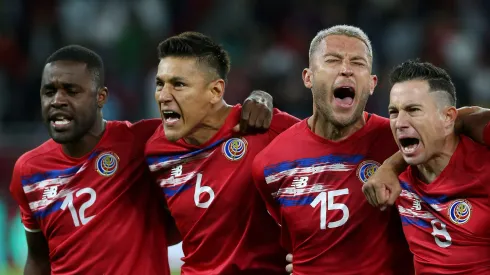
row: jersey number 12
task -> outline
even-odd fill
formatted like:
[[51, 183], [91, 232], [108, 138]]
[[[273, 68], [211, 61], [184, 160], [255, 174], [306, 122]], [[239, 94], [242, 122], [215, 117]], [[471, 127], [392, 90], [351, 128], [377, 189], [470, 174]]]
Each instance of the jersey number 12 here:
[[[333, 228], [339, 227], [345, 224], [349, 217], [349, 211], [348, 207], [344, 204], [340, 203], [335, 203], [334, 200], [335, 197], [349, 194], [349, 190], [346, 188], [343, 189], [330, 191], [326, 192], [322, 192], [317, 195], [310, 205], [314, 208], [320, 204], [320, 229]], [[341, 219], [337, 221], [326, 223], [327, 219], [327, 212], [332, 210], [340, 210], [344, 213]]]
[[[91, 219], [95, 217], [95, 214], [89, 217], [85, 217], [85, 210], [94, 204], [96, 197], [96, 191], [91, 188], [84, 188], [79, 190], [75, 193], [76, 192], [70, 192], [66, 195], [64, 200], [60, 208], [64, 210], [68, 207], [72, 217], [75, 227], [88, 223]], [[91, 197], [87, 201], [83, 203], [77, 211], [73, 203], [74, 193], [77, 198], [83, 194], [87, 194]]]

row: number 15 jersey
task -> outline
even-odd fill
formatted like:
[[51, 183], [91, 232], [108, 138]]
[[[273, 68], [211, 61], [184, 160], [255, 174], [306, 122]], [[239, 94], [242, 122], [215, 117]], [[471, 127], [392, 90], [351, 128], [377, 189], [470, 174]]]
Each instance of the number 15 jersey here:
[[281, 226], [283, 245], [293, 252], [294, 275], [330, 274], [343, 275], [396, 275], [413, 274], [412, 257], [404, 240], [399, 218], [394, 208], [383, 212], [369, 205], [362, 192], [362, 185], [375, 171], [380, 163], [397, 151], [390, 129], [388, 120], [375, 115], [369, 115], [365, 113], [366, 125], [348, 138], [338, 142], [329, 141], [317, 135], [310, 130], [305, 119], [280, 135], [256, 157], [253, 166], [254, 179], [272, 215]]

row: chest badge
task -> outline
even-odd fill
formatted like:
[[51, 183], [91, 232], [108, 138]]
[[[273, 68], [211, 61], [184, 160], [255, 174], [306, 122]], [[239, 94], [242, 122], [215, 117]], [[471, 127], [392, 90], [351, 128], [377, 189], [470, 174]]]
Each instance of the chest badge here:
[[100, 175], [107, 177], [111, 176], [117, 172], [119, 162], [119, 158], [115, 153], [111, 152], [102, 152], [98, 157], [95, 162], [96, 170]]
[[472, 207], [468, 200], [459, 199], [454, 201], [449, 205], [448, 210], [448, 215], [451, 221], [455, 224], [459, 225], [464, 224], [468, 222], [471, 216]]
[[370, 177], [374, 174], [380, 165], [378, 162], [371, 160], [367, 160], [360, 163], [356, 172], [357, 176], [363, 184], [367, 182], [369, 178]]
[[246, 140], [242, 138], [231, 138], [224, 142], [222, 146], [222, 152], [224, 156], [228, 159], [232, 161], [236, 161], [240, 159], [245, 155], [247, 148], [248, 144]]

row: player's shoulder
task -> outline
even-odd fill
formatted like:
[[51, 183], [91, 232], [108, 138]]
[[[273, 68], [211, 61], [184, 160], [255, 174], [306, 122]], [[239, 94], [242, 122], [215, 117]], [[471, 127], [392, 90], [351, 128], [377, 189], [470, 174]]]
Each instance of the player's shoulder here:
[[130, 142], [139, 144], [144, 145], [149, 138], [150, 138], [161, 123], [161, 119], [147, 119], [145, 120], [141, 120], [137, 122], [133, 123], [126, 121], [108, 121], [107, 126], [110, 132], [109, 139], [125, 140]]
[[20, 156], [17, 160], [15, 164], [15, 169], [19, 169], [27, 165], [31, 164], [45, 161], [45, 156], [48, 154], [52, 155], [53, 151], [58, 151], [60, 145], [55, 142], [51, 139], [50, 139], [33, 149], [26, 152]]
[[276, 108], [273, 109], [272, 119], [271, 123], [270, 130], [275, 132], [277, 133], [281, 133], [288, 129], [292, 126], [301, 121], [297, 118], [293, 116], [286, 112], [280, 110]]
[[475, 168], [478, 170], [485, 170], [490, 164], [490, 148], [471, 139], [471, 138], [461, 135], [460, 138], [460, 143], [453, 156], [463, 164], [465, 170], [474, 170]]
[[298, 136], [304, 135], [307, 128], [307, 124], [306, 120], [301, 121], [297, 122], [282, 132], [274, 139], [262, 150], [258, 154], [255, 159], [260, 158], [266, 159], [270, 161], [274, 161], [278, 157], [282, 159], [294, 143]]
[[385, 134], [389, 133], [391, 135], [390, 121], [389, 119], [372, 113], [368, 113], [367, 115], [369, 118], [369, 125], [370, 129], [381, 132], [381, 133]]

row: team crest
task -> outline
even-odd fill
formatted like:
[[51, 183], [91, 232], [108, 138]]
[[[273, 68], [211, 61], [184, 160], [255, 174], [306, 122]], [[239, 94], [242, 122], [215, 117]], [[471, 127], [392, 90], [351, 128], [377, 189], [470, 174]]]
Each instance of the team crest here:
[[247, 145], [248, 145], [245, 139], [237, 138], [232, 138], [228, 140], [222, 145], [222, 152], [224, 156], [228, 159], [232, 161], [236, 161], [242, 158], [245, 154], [247, 149]]
[[369, 178], [370, 177], [374, 174], [380, 165], [378, 162], [370, 160], [365, 160], [367, 161], [364, 161], [359, 165], [356, 173], [358, 178], [360, 179], [363, 184], [367, 182]]
[[119, 157], [114, 153], [110, 152], [102, 152], [98, 157], [95, 163], [96, 169], [96, 170], [100, 175], [108, 177], [114, 175], [118, 168]]
[[460, 199], [453, 201], [448, 208], [448, 215], [451, 221], [455, 224], [459, 225], [467, 223], [469, 221], [471, 214], [472, 207], [470, 203], [466, 200]]

